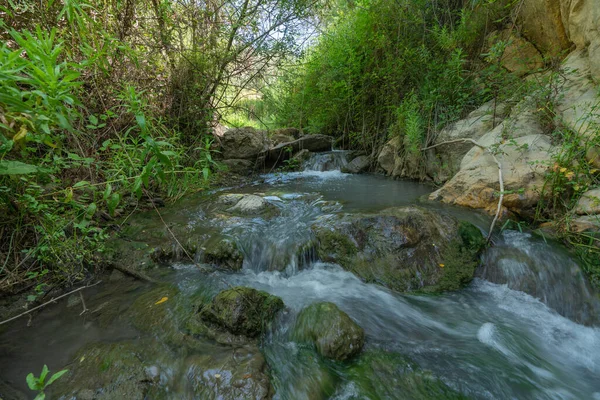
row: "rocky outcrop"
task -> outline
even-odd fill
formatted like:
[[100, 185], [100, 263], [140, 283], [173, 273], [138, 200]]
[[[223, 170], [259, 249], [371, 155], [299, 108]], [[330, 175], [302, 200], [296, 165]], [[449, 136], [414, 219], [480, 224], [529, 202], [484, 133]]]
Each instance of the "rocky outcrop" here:
[[335, 304], [327, 302], [313, 304], [302, 310], [298, 316], [293, 336], [295, 340], [304, 341], [310, 341], [314, 343], [318, 352], [323, 356], [329, 358], [339, 361], [344, 361], [358, 354], [362, 349], [365, 339], [364, 330], [359, 326], [344, 312], [339, 309]]
[[[506, 104], [502, 103], [498, 104], [493, 100], [486, 103], [471, 113], [464, 119], [458, 121], [447, 126], [440, 131], [435, 142], [440, 143], [452, 141], [467, 138], [477, 141], [488, 132], [492, 130], [502, 122], [506, 116], [507, 108]], [[443, 146], [430, 150], [427, 168], [428, 175], [432, 177], [435, 182], [445, 182], [460, 170], [461, 163], [463, 158], [469, 151], [473, 147], [473, 143], [459, 143]]]
[[565, 51], [570, 48], [571, 42], [563, 25], [561, 14], [561, 3], [563, 0], [528, 0], [523, 2], [518, 14], [518, 24], [521, 28], [522, 35], [535, 45], [545, 56], [557, 57], [563, 55]]
[[460, 222], [449, 216], [423, 208], [413, 206], [388, 209], [378, 214], [341, 214], [319, 222], [312, 227], [318, 243], [317, 251], [320, 258], [328, 262], [334, 262], [368, 282], [375, 282], [401, 292], [418, 291], [432, 292], [457, 289], [472, 279], [477, 262], [476, 256], [483, 245], [484, 241], [480, 231], [469, 223]]
[[524, 38], [518, 35], [513, 29], [509, 28], [501, 31], [492, 32], [488, 37], [487, 41], [490, 48], [502, 41], [503, 49], [500, 59], [500, 64], [510, 72], [514, 73], [518, 76], [522, 76], [528, 73], [533, 72], [541, 68], [544, 64], [542, 56], [535, 46]]

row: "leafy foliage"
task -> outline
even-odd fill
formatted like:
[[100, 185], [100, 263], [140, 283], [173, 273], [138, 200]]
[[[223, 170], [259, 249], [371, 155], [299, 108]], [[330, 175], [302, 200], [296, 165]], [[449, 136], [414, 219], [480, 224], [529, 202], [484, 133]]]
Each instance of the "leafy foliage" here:
[[46, 378], [49, 372], [47, 365], [44, 365], [40, 376], [36, 378], [31, 372], [26, 378], [27, 383], [30, 390], [39, 392], [38, 393], [35, 398], [35, 400], [45, 400], [45, 395], [44, 390], [58, 379], [68, 372], [68, 370], [64, 370], [54, 373], [46, 382]]

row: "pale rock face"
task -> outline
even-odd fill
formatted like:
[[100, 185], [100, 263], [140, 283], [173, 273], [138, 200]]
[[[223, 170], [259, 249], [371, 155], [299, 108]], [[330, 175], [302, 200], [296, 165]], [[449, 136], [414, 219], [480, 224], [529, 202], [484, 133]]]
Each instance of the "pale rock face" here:
[[540, 50], [544, 55], [551, 56], [559, 56], [570, 47], [571, 43], [564, 28], [561, 13], [561, 2], [557, 0], [528, 0], [522, 3], [518, 17], [518, 22], [522, 29], [522, 34]]
[[594, 214], [600, 214], [600, 188], [596, 188], [588, 191], [583, 194], [579, 200], [574, 210], [577, 214], [581, 215]]
[[[440, 131], [440, 132], [434, 143], [440, 143], [464, 138], [468, 138], [478, 141], [482, 136], [501, 123], [505, 116], [506, 108], [505, 104], [494, 104], [494, 101], [490, 101], [471, 113], [465, 118], [449, 125]], [[466, 142], [440, 146], [435, 149], [435, 161], [428, 164], [428, 175], [435, 176], [435, 180], [443, 182], [447, 180], [460, 169], [460, 163], [465, 154], [473, 147], [472, 143]]]
[[[520, 137], [504, 143], [501, 140], [501, 129], [497, 128], [485, 135], [480, 141], [483, 146], [497, 146], [498, 150], [497, 156], [502, 166], [502, 172], [505, 192], [511, 192], [504, 195], [503, 206], [504, 212], [509, 211], [519, 215], [525, 215], [531, 212], [539, 200], [544, 181], [544, 174], [552, 161], [552, 146], [548, 137], [540, 134], [534, 134]], [[478, 147], [473, 147], [464, 158], [459, 172], [440, 189], [432, 194], [429, 198], [440, 200], [447, 203], [478, 209], [483, 209], [490, 213], [494, 213], [498, 203], [498, 192], [500, 188], [498, 178], [498, 166], [489, 152]]]

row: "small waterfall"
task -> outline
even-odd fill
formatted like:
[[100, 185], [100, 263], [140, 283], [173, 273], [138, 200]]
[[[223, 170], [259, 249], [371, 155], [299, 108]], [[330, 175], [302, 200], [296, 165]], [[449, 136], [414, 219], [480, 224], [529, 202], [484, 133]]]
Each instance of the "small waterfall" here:
[[310, 158], [304, 162], [304, 167], [305, 171], [320, 171], [318, 172], [340, 170], [348, 164], [348, 151], [337, 150], [337, 151], [318, 153], [311, 154]]
[[600, 302], [592, 290], [579, 266], [569, 255], [558, 246], [553, 246], [539, 238], [535, 238], [531, 234], [512, 231], [504, 231], [498, 243], [484, 254], [482, 268], [479, 272], [480, 277], [494, 283], [505, 284], [511, 289], [525, 292], [538, 299], [560, 314], [577, 322], [590, 325], [599, 323]]

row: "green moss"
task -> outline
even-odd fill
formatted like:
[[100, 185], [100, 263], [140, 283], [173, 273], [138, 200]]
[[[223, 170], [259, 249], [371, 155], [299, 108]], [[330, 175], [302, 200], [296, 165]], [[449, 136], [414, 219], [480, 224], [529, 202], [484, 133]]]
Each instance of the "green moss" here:
[[351, 263], [352, 257], [358, 253], [358, 249], [357, 247], [348, 236], [338, 232], [324, 228], [316, 230], [316, 237], [319, 243], [318, 250], [318, 255], [323, 261], [332, 262], [336, 262], [345, 267], [349, 267]]
[[354, 356], [360, 352], [364, 344], [365, 337], [363, 329], [359, 326], [345, 313], [338, 308], [335, 304], [328, 302], [322, 302], [313, 304], [303, 309], [298, 316], [294, 329], [293, 338], [297, 341], [305, 341], [314, 343], [320, 355], [340, 361], [346, 360]]
[[345, 372], [346, 378], [354, 383], [359, 394], [356, 398], [368, 398], [373, 399], [396, 398], [420, 400], [441, 399], [465, 399], [466, 397], [450, 388], [430, 373], [422, 370], [415, 364], [406, 358], [396, 353], [391, 353], [380, 350], [372, 350], [360, 356]]
[[200, 318], [207, 322], [213, 323], [221, 327], [234, 334], [250, 337], [257, 337], [264, 331], [277, 312], [284, 308], [284, 304], [282, 300], [263, 291], [245, 287], [234, 287], [234, 288], [220, 292], [213, 300], [210, 304], [203, 307], [200, 313]]
[[441, 269], [443, 264], [443, 272], [437, 284], [425, 291], [429, 292], [439, 292], [457, 290], [470, 282], [473, 278], [475, 270], [479, 264], [478, 255], [485, 246], [486, 242], [480, 230], [468, 222], [460, 221], [458, 229], [459, 238], [453, 240], [446, 246], [442, 252], [442, 262], [440, 266]]

